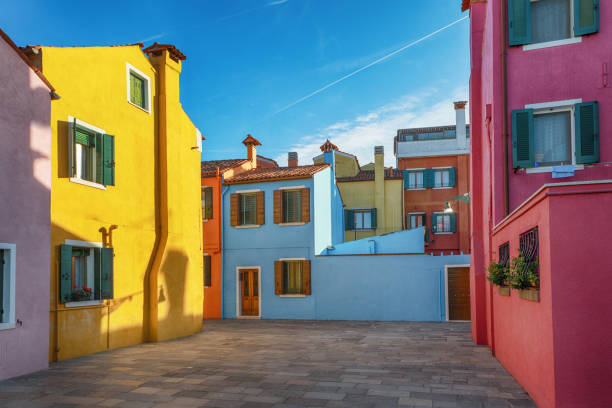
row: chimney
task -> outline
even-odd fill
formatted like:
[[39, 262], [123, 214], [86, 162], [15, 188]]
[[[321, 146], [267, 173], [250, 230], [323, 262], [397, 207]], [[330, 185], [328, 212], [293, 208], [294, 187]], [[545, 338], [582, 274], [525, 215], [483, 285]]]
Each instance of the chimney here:
[[297, 152], [289, 152], [288, 155], [288, 167], [297, 167], [298, 165], [298, 156]]
[[454, 102], [454, 106], [456, 113], [456, 132], [457, 146], [459, 149], [463, 149], [467, 148], [466, 126], [466, 122], [465, 107], [468, 101], [458, 101]]
[[379, 235], [385, 232], [384, 218], [385, 200], [385, 178], [384, 155], [384, 146], [375, 146], [374, 150], [375, 164], [375, 195], [374, 204], [377, 210], [377, 230], [376, 234]]
[[257, 168], [257, 147], [255, 146], [260, 146], [261, 144], [260, 142], [249, 134], [245, 138], [242, 143], [247, 147], [247, 158], [251, 163], [253, 169]]

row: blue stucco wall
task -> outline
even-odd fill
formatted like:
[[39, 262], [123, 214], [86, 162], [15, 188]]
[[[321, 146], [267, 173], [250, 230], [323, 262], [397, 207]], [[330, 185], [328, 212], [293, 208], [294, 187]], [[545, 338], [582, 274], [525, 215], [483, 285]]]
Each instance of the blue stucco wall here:
[[334, 255], [351, 254], [424, 254], [424, 228], [417, 228], [410, 230], [405, 230], [377, 236], [365, 238], [358, 240], [335, 244], [333, 249], [325, 249], [324, 254]]
[[321, 254], [328, 246], [332, 244], [332, 211], [331, 200], [332, 194], [331, 169], [328, 168], [313, 175], [314, 191], [314, 250], [315, 254]]

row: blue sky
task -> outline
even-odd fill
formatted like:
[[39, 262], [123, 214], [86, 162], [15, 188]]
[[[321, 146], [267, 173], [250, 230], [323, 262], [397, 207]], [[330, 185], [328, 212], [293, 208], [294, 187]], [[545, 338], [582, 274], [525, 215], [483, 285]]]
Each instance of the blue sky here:
[[323, 141], [328, 137], [344, 151], [356, 153], [362, 165], [373, 160], [373, 145], [385, 145], [386, 164], [394, 164], [392, 142], [397, 128], [454, 124], [453, 100], [467, 100], [469, 72], [469, 22], [465, 20], [281, 112], [284, 107], [344, 76], [463, 17], [459, 0], [292, 0], [226, 0], [129, 2], [29, 1], [10, 2], [5, 0], [0, 15], [0, 26], [18, 45], [37, 44], [61, 46], [109, 45], [142, 42], [148, 45], [155, 41], [174, 44], [187, 56], [181, 78], [181, 98], [184, 109], [205, 136], [203, 159], [240, 158], [247, 154], [241, 142], [248, 132], [262, 142], [259, 153], [286, 163], [287, 151], [298, 151], [300, 164], [309, 164]]

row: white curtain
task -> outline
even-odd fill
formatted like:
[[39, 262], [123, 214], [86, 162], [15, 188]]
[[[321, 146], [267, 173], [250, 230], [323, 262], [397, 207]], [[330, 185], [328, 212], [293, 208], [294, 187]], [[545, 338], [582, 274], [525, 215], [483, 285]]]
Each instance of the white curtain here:
[[570, 112], [560, 112], [558, 113], [534, 115], [534, 144], [535, 160], [540, 166], [546, 165], [571, 164], [571, 157], [570, 153], [571, 149], [570, 132]]
[[531, 7], [532, 43], [538, 43], [559, 40], [571, 37], [570, 30], [570, 0], [531, 0]]

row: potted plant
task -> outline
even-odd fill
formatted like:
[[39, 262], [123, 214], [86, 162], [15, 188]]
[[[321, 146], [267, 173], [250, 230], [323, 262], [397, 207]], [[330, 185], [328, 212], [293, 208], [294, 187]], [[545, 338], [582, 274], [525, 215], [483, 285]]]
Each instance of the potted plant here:
[[495, 285], [499, 286], [498, 290], [499, 294], [506, 296], [510, 296], [510, 291], [506, 284], [509, 274], [509, 270], [507, 266], [504, 266], [494, 262], [491, 262], [488, 267], [488, 272], [487, 279]]
[[85, 285], [84, 285], [80, 288], [77, 286], [73, 286], [73, 291], [70, 298], [71, 301], [86, 301], [91, 299], [92, 292], [93, 290]]
[[537, 259], [531, 262], [528, 262], [521, 251], [519, 251], [519, 255], [512, 259], [511, 265], [509, 269], [509, 275], [508, 282], [510, 287], [519, 290], [519, 297], [530, 300], [539, 301], [539, 281], [538, 264]]

